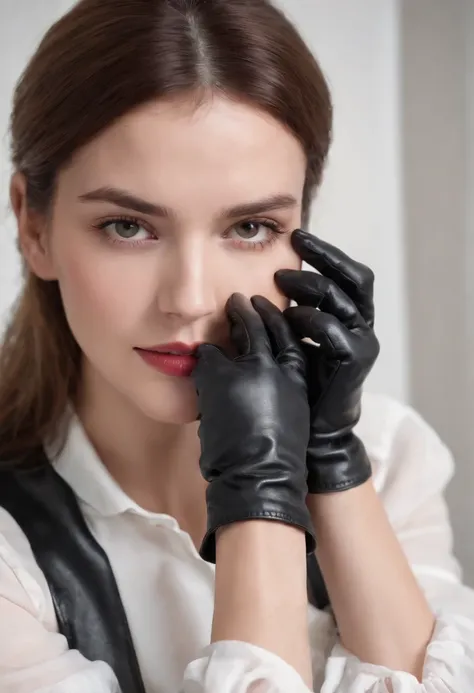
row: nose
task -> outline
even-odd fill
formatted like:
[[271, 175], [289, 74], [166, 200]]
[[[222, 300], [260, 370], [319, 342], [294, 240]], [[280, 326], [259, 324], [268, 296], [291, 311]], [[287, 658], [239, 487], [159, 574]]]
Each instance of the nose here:
[[177, 245], [172, 252], [168, 254], [158, 294], [159, 309], [162, 314], [178, 319], [184, 322], [193, 322], [212, 315], [217, 311], [217, 290], [213, 276], [213, 263], [212, 254], [206, 244], [197, 242], [191, 245], [187, 243], [186, 247]]

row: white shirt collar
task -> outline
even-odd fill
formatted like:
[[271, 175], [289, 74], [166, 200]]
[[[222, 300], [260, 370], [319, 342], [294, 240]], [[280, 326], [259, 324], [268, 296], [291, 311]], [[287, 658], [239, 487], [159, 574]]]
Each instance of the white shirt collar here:
[[99, 457], [76, 414], [72, 413], [68, 427], [65, 445], [57, 455], [53, 455], [47, 450], [48, 455], [55, 470], [70, 486], [78, 498], [98, 514], [104, 517], [111, 517], [128, 512], [139, 515], [155, 523], [166, 524], [176, 529], [178, 525], [175, 519], [165, 514], [153, 513], [142, 508], [127, 495], [109, 472]]

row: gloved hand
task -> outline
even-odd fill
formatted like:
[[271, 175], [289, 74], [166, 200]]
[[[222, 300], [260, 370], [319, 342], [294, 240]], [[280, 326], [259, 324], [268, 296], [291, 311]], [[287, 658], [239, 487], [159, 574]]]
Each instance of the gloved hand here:
[[277, 285], [286, 296], [300, 304], [284, 311], [285, 317], [298, 336], [310, 339], [318, 345], [302, 342], [307, 361], [311, 427], [307, 458], [309, 493], [327, 493], [346, 490], [362, 484], [371, 477], [371, 467], [364, 447], [353, 431], [360, 417], [363, 384], [379, 354], [379, 344], [374, 332], [373, 274], [370, 269], [352, 260], [338, 249], [303, 231], [297, 229], [292, 236], [292, 245], [301, 258], [321, 273], [287, 270], [276, 272], [275, 279]]
[[305, 361], [299, 340], [294, 335], [278, 309], [263, 297], [253, 297], [252, 302], [259, 312], [254, 309], [249, 300], [238, 294], [233, 294], [226, 308], [231, 327], [231, 338], [238, 352], [237, 358], [230, 358], [218, 347], [208, 344], [200, 346], [197, 351], [198, 362], [193, 374], [198, 395], [200, 418], [199, 434], [201, 443], [200, 469], [208, 483], [207, 494], [208, 528], [200, 550], [201, 557], [210, 562], [215, 562], [215, 533], [218, 528], [231, 523], [254, 519], [274, 520], [301, 527], [306, 533], [307, 549], [310, 553], [315, 547], [312, 524], [306, 505], [307, 488], [306, 452], [309, 435], [309, 411], [305, 373]]

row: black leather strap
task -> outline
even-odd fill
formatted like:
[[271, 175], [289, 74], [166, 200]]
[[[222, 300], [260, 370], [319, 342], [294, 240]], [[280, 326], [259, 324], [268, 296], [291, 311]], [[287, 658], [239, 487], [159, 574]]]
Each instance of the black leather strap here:
[[[113, 572], [106, 554], [89, 530], [72, 489], [55, 471], [48, 461], [43, 451], [39, 451], [29, 468], [3, 468], [0, 472], [0, 503], [14, 518], [28, 538], [36, 560], [48, 583], [55, 609], [59, 630], [67, 639], [70, 649], [77, 649], [90, 661], [106, 661], [115, 673], [123, 693], [145, 693], [144, 687], [127, 619]], [[330, 603], [316, 558], [312, 554], [308, 559], [308, 596], [311, 603], [322, 610]]]
[[105, 553], [89, 531], [72, 490], [47, 461], [42, 451], [37, 461], [41, 465], [37, 469], [25, 471], [0, 471], [0, 504], [12, 515], [28, 538], [35, 557], [48, 582], [54, 605], [60, 631], [67, 639], [70, 649], [77, 649], [90, 661], [102, 660], [108, 663], [115, 673], [123, 693], [146, 693], [144, 687], [125, 612], [111, 566]]

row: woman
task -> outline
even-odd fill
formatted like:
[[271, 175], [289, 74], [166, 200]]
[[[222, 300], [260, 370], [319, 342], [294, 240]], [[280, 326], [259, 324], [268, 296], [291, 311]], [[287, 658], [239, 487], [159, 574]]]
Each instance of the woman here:
[[[364, 381], [377, 356], [371, 272], [329, 245], [296, 228], [305, 227], [330, 144], [331, 106], [327, 85], [313, 57], [287, 19], [265, 0], [82, 0], [47, 33], [16, 88], [11, 126], [13, 173], [11, 191], [26, 279], [0, 354], [0, 690], [4, 693], [87, 693], [190, 692], [463, 693], [474, 678], [474, 599], [460, 582], [442, 493], [452, 471], [451, 457], [432, 431], [410, 410], [387, 399], [360, 395]], [[314, 574], [314, 545], [331, 608], [308, 606], [307, 562]], [[311, 263], [321, 274], [301, 272], [301, 260]]]

